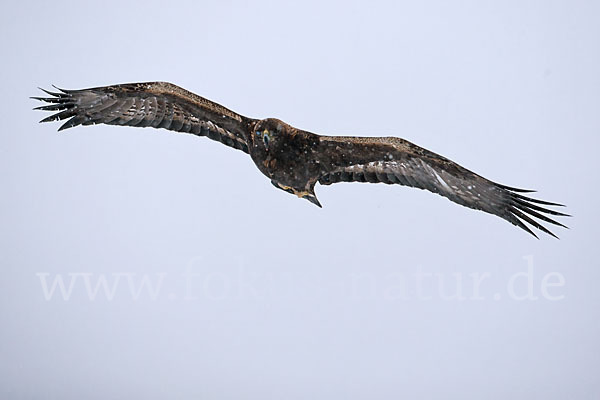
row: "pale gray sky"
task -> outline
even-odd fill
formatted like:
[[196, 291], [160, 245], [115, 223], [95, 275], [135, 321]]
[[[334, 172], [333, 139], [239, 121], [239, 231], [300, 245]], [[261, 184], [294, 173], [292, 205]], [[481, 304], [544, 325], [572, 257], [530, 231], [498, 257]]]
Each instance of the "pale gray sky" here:
[[[503, 398], [585, 399], [600, 398], [599, 362], [598, 157], [600, 118], [600, 5], [593, 1], [537, 1], [303, 2], [293, 5], [265, 2], [80, 2], [20, 2], [1, 6], [0, 29], [3, 128], [0, 132], [0, 244], [0, 328], [0, 398], [95, 399], [244, 399]], [[316, 188], [323, 210], [274, 188], [246, 155], [206, 139], [164, 131], [103, 126], [81, 127], [58, 134], [58, 124], [38, 124], [44, 113], [31, 111], [38, 86], [76, 88], [149, 80], [168, 80], [250, 117], [277, 117], [303, 129], [325, 134], [405, 137], [493, 180], [513, 186], [537, 189], [539, 198], [568, 204], [570, 230], [556, 229], [561, 241], [543, 235], [539, 241], [499, 218], [465, 208], [425, 191], [385, 185], [343, 184]]]

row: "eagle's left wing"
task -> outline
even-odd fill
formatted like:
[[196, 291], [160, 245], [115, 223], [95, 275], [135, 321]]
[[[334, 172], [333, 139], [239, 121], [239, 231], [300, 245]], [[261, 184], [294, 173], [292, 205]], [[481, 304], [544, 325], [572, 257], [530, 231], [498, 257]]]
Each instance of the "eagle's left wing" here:
[[558, 204], [526, 197], [522, 194], [531, 191], [509, 187], [495, 183], [472, 172], [452, 161], [400, 138], [390, 137], [341, 137], [319, 136], [319, 142], [314, 149], [313, 156], [320, 167], [321, 172], [317, 179], [323, 186], [338, 182], [365, 182], [397, 184], [428, 190], [443, 196], [458, 204], [499, 216], [537, 237], [525, 222], [542, 231], [555, 237], [555, 235], [533, 218], [559, 226], [565, 226], [543, 214], [562, 216], [568, 215], [541, 206], [562, 206]]
[[162, 128], [178, 132], [189, 133], [207, 137], [248, 153], [248, 127], [253, 121], [222, 106], [173, 84], [165, 82], [146, 82], [115, 85], [77, 90], [67, 90], [61, 89], [57, 92], [43, 91], [52, 97], [34, 97], [32, 98], [52, 104], [35, 108], [46, 111], [56, 111], [56, 113], [40, 121], [45, 122], [68, 119], [58, 130], [62, 130], [80, 125], [102, 124]]

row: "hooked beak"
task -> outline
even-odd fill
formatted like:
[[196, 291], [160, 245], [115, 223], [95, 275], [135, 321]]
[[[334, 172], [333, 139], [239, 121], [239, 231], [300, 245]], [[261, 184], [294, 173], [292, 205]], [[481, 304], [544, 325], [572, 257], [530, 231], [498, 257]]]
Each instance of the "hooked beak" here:
[[311, 194], [306, 194], [308, 195], [304, 195], [302, 198], [307, 200], [314, 204], [320, 208], [322, 208], [322, 206], [315, 195]]
[[268, 133], [264, 132], [262, 136], [263, 141], [266, 149], [268, 150], [268, 147], [270, 139], [270, 135]]

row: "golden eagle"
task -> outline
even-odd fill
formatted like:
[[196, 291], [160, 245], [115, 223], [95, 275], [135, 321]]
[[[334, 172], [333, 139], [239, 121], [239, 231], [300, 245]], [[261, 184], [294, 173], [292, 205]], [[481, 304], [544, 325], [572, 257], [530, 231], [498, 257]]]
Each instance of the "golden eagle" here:
[[565, 226], [546, 215], [569, 216], [542, 206], [563, 206], [559, 204], [530, 198], [522, 194], [530, 191], [501, 185], [484, 178], [450, 160], [405, 140], [394, 137], [347, 137], [323, 136], [295, 128], [277, 119], [271, 118], [260, 120], [248, 118], [175, 85], [163, 82], [147, 82], [116, 85], [77, 90], [67, 90], [56, 88], [58, 92], [42, 90], [52, 97], [32, 97], [50, 104], [35, 109], [57, 112], [39, 122], [68, 119], [58, 131], [80, 125], [103, 124], [160, 128], [207, 137], [249, 154], [260, 171], [269, 178], [274, 186], [308, 200], [321, 208], [314, 191], [315, 184], [328, 185], [339, 182], [366, 182], [404, 185], [428, 190], [443, 196], [458, 204], [499, 216], [537, 237], [526, 223], [552, 236], [557, 237], [533, 218], [560, 226]]

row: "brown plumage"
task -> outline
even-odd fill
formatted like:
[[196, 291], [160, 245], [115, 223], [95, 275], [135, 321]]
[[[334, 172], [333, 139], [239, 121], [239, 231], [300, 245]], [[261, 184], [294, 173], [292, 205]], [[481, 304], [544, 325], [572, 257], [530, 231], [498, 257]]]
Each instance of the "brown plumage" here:
[[326, 185], [339, 182], [364, 182], [398, 184], [429, 190], [464, 206], [499, 216], [537, 237], [527, 224], [555, 237], [553, 233], [543, 226], [537, 220], [564, 227], [565, 226], [547, 216], [569, 216], [542, 206], [563, 206], [527, 197], [522, 194], [531, 191], [500, 185], [484, 178], [443, 157], [402, 139], [394, 137], [341, 137], [323, 136], [297, 129], [279, 120], [271, 118], [260, 120], [248, 118], [172, 84], [163, 82], [151, 82], [116, 85], [78, 90], [43, 91], [52, 97], [32, 97], [52, 104], [35, 109], [57, 112], [39, 122], [67, 120], [58, 130], [70, 128], [78, 125], [103, 124], [161, 128], [208, 137], [249, 154], [261, 172], [267, 176], [275, 186], [321, 206], [314, 192], [315, 183]]

